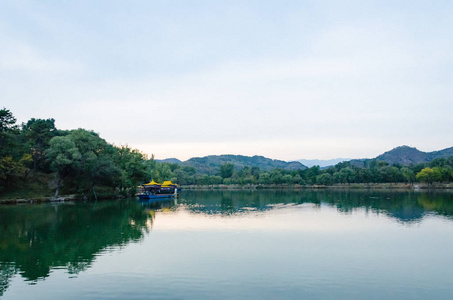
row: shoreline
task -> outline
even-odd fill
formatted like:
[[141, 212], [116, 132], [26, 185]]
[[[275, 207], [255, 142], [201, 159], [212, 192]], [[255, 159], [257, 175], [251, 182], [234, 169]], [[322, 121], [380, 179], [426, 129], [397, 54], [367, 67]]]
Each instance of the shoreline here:
[[0, 205], [5, 204], [38, 204], [45, 203], [58, 202], [62, 202], [79, 201], [84, 199], [79, 199], [74, 196], [76, 195], [64, 195], [66, 196], [52, 197], [45, 197], [39, 196], [32, 198], [9, 198], [1, 199], [0, 197]]
[[[227, 185], [223, 184], [209, 185], [185, 185], [179, 186], [184, 190], [202, 191], [206, 190], [270, 190], [274, 189], [285, 190], [361, 190], [384, 190], [407, 191], [453, 191], [453, 183], [437, 183], [433, 184], [415, 183], [411, 184], [407, 183], [352, 183], [350, 184], [338, 184], [326, 186], [322, 185], [300, 185], [296, 184], [288, 185], [283, 185], [271, 184], [267, 185], [261, 184], [248, 184], [244, 185], [236, 184]], [[45, 197], [41, 196], [26, 198], [10, 198], [0, 199], [0, 205], [31, 204], [36, 204], [58, 202], [84, 201], [84, 198], [78, 198], [74, 195], [64, 195], [56, 198], [54, 197]], [[98, 198], [101, 200], [114, 199], [118, 199], [118, 197], [110, 197], [106, 198]]]
[[438, 183], [432, 184], [416, 183], [410, 184], [412, 183], [353, 183], [349, 184], [319, 185], [302, 185], [294, 184], [288, 185], [280, 184], [282, 185], [272, 184], [248, 184], [244, 185], [236, 184], [227, 185], [223, 184], [209, 185], [181, 185], [182, 190], [241, 190], [258, 189], [256, 190], [275, 189], [302, 190], [307, 189], [332, 189], [336, 190], [359, 189], [376, 189], [376, 190], [380, 189], [385, 190], [385, 189], [400, 190], [453, 190], [453, 183]]

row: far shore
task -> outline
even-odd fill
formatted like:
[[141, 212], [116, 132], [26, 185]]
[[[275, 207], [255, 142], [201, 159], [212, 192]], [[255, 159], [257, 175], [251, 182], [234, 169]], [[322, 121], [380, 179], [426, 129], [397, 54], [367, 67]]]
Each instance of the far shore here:
[[[329, 186], [319, 185], [280, 185], [272, 184], [268, 185], [258, 184], [251, 184], [243, 185], [235, 184], [227, 185], [223, 184], [211, 185], [181, 185], [182, 191], [187, 190], [201, 191], [206, 190], [264, 190], [268, 189], [295, 190], [382, 190], [405, 191], [439, 191], [443, 190], [448, 191], [453, 191], [453, 183], [436, 183], [432, 184], [420, 183], [353, 183], [349, 184], [337, 184]], [[43, 197], [41, 196], [25, 198], [0, 198], [0, 204], [30, 204], [56, 202], [62, 202], [83, 201], [87, 199], [78, 198], [74, 195], [63, 195], [65, 196], [53, 197]], [[117, 199], [122, 197], [111, 197], [106, 199]]]
[[210, 190], [214, 189], [231, 190], [261, 189], [289, 189], [293, 190], [314, 189], [333, 189], [337, 190], [356, 189], [380, 189], [384, 190], [386, 189], [409, 190], [442, 190], [453, 189], [453, 183], [435, 183], [431, 184], [423, 183], [352, 183], [350, 184], [336, 184], [327, 186], [325, 185], [302, 185], [294, 184], [290, 185], [280, 184], [282, 185], [274, 184], [249, 184], [243, 185], [235, 184], [227, 185], [223, 184], [211, 185], [182, 185], [180, 188], [190, 190]]

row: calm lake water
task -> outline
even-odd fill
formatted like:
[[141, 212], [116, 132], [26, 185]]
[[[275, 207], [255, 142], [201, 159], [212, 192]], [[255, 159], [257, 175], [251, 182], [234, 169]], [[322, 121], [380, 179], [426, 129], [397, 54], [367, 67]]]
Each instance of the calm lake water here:
[[172, 200], [158, 203], [139, 203], [135, 199], [78, 203], [0, 206], [0, 299], [280, 299], [453, 299], [453, 193], [333, 191], [184, 191], [177, 201]]

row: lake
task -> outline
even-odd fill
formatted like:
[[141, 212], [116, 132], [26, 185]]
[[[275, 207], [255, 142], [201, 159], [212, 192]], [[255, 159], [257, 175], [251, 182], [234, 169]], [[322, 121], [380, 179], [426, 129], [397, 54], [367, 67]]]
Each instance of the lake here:
[[251, 191], [183, 191], [177, 200], [148, 203], [140, 203], [134, 199], [91, 202], [0, 206], [0, 299], [268, 299], [453, 299], [453, 194], [445, 192], [349, 191], [320, 190], [314, 191], [255, 190]]

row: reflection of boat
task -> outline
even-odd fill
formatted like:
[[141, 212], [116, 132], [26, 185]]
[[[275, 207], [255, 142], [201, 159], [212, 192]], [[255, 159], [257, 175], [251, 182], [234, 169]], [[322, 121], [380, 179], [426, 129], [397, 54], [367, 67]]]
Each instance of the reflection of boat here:
[[150, 183], [144, 184], [138, 187], [138, 192], [136, 195], [140, 200], [159, 199], [171, 198], [176, 197], [178, 192], [178, 188], [177, 184], [174, 184], [170, 181], [165, 181], [161, 184], [156, 182], [153, 179]]

